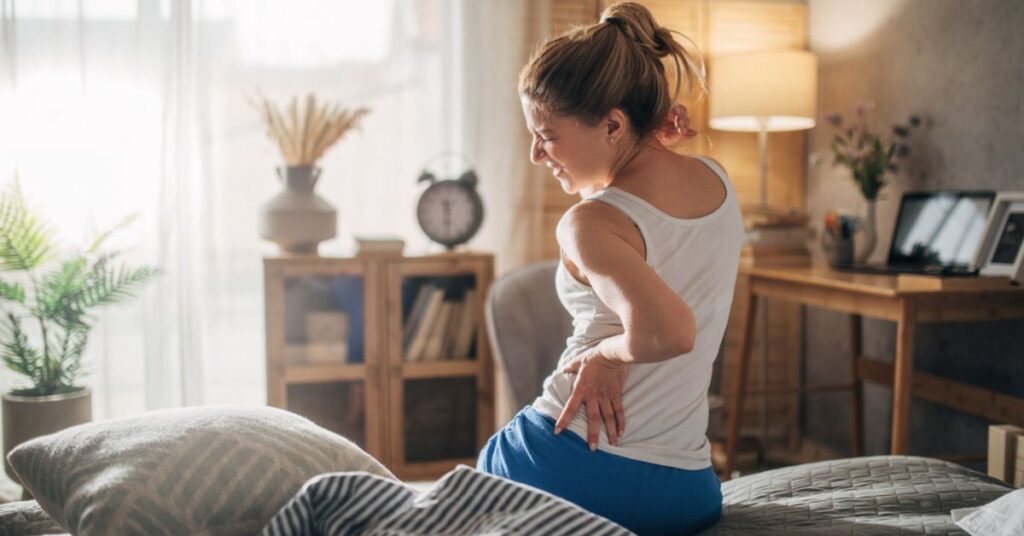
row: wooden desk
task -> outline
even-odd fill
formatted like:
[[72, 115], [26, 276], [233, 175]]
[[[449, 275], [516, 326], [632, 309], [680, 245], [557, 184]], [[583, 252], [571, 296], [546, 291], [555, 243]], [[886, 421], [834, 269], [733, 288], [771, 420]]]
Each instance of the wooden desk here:
[[[914, 341], [917, 325], [925, 323], [998, 320], [1024, 317], [1024, 287], [1012, 286], [1007, 279], [981, 278], [940, 278], [928, 276], [899, 276], [837, 272], [824, 267], [787, 268], [783, 267], [742, 267], [739, 276], [749, 278], [748, 291], [735, 297], [743, 302], [738, 368], [729, 396], [729, 412], [724, 479], [731, 477], [747, 382], [758, 299], [764, 298], [780, 299], [851, 314], [852, 355], [850, 364], [853, 375], [850, 383], [838, 386], [796, 386], [789, 392], [849, 389], [853, 415], [851, 426], [854, 456], [860, 455], [863, 429], [861, 384], [863, 379], [893, 385], [891, 454], [907, 453], [911, 395], [999, 422], [1024, 424], [1024, 399], [921, 373], [915, 374], [913, 366]], [[896, 354], [893, 364], [861, 356], [861, 327], [863, 315], [897, 322]]]

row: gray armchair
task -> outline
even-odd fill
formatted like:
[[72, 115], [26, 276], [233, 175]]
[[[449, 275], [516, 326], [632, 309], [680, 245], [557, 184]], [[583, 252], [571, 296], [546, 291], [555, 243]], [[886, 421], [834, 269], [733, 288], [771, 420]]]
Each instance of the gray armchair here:
[[543, 381], [555, 366], [565, 346], [566, 338], [572, 333], [572, 318], [557, 298], [554, 279], [557, 261], [550, 261], [518, 268], [503, 275], [492, 284], [485, 306], [486, 325], [498, 375], [498, 424], [503, 425], [520, 409], [529, 404], [540, 394]]

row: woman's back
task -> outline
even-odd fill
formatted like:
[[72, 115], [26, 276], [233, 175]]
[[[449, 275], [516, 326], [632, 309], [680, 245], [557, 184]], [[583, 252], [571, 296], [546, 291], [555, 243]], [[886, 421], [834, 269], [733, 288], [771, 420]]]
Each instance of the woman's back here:
[[[725, 194], [721, 196], [704, 196], [711, 201], [679, 202], [679, 195], [665, 195], [665, 189], [648, 199], [614, 185], [591, 196], [585, 202], [603, 202], [623, 212], [637, 228], [646, 253], [646, 262], [693, 311], [697, 328], [694, 349], [689, 353], [657, 363], [632, 365], [622, 396], [628, 426], [615, 447], [602, 434], [598, 448], [624, 457], [686, 469], [699, 469], [709, 466], [709, 451], [705, 435], [708, 414], [706, 393], [710, 382], [712, 366], [720, 345], [728, 317], [743, 236], [742, 222], [735, 194], [724, 173], [714, 162], [701, 158], [698, 165], [714, 169], [717, 185]], [[555, 279], [559, 295], [574, 319], [574, 333], [568, 340], [558, 368], [545, 382], [543, 393], [534, 403], [534, 408], [554, 418], [558, 417], [572, 392], [573, 376], [560, 372], [562, 366], [581, 352], [594, 346], [604, 339], [623, 333], [623, 325], [619, 317], [600, 300], [591, 288], [579, 281], [561, 264]], [[586, 437], [587, 425], [585, 416], [581, 411], [568, 427], [582, 437]], [[646, 188], [640, 180], [625, 184], [634, 192], [649, 193], [660, 188]], [[702, 214], [695, 218], [681, 218], [676, 216], [686, 212]], [[665, 213], [674, 208], [677, 215]], [[700, 210], [704, 204], [711, 210]]]

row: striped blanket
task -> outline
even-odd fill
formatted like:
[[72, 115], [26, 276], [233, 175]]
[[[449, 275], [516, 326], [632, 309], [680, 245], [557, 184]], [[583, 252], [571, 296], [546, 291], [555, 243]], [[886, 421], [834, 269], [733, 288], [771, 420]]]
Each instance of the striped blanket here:
[[620, 526], [549, 493], [460, 465], [440, 479], [429, 491], [421, 494], [401, 482], [362, 472], [327, 473], [309, 480], [293, 499], [281, 509], [264, 529], [263, 536], [328, 535], [475, 535], [479, 534], [568, 535], [583, 534], [608, 536], [633, 534]]

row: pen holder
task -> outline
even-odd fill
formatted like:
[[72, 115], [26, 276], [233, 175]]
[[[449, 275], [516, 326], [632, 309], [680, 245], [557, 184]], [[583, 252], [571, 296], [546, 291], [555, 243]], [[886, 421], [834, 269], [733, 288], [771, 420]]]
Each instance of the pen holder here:
[[854, 241], [852, 237], [848, 238], [837, 238], [832, 236], [827, 233], [822, 233], [822, 246], [828, 263], [833, 266], [849, 265], [853, 263], [854, 255]]

